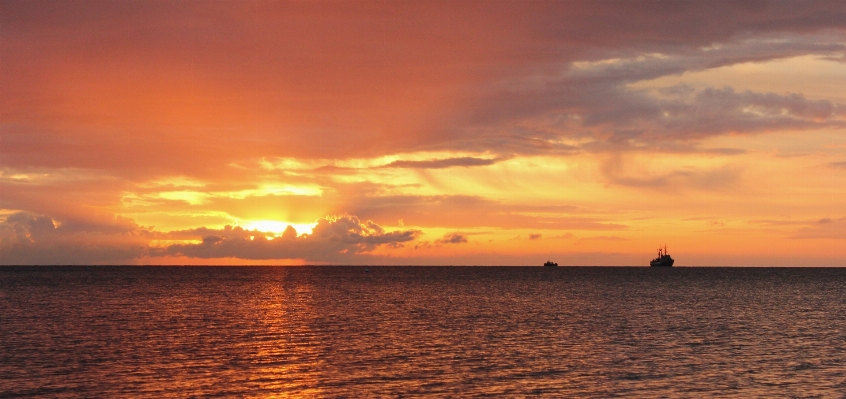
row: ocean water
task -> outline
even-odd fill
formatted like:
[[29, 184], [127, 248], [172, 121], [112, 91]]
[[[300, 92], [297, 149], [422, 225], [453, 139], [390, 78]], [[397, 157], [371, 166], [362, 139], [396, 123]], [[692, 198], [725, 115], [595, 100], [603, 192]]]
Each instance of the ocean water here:
[[282, 267], [0, 267], [0, 397], [122, 397], [145, 398], [228, 397], [613, 397], [846, 397], [846, 268], [683, 268], [369, 267]]

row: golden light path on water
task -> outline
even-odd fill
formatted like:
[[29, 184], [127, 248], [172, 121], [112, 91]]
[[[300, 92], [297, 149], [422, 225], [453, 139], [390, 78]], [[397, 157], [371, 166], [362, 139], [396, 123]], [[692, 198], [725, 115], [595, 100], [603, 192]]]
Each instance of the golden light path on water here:
[[105, 267], [0, 268], [3, 355], [0, 359], [0, 397], [122, 397], [163, 399], [193, 397], [349, 397], [353, 398], [434, 397], [640, 397], [691, 398], [842, 397], [846, 334], [846, 304], [842, 299], [846, 272], [844, 268], [452, 267]]

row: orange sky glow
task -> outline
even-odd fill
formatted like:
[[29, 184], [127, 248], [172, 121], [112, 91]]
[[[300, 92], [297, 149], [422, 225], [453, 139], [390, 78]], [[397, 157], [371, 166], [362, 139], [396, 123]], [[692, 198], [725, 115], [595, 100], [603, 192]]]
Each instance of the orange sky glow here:
[[846, 266], [846, 5], [841, 2], [731, 2], [459, 1], [386, 2], [0, 1], [0, 264], [211, 264], [540, 265], [549, 258], [563, 265], [647, 265], [659, 245], [666, 244], [679, 266]]

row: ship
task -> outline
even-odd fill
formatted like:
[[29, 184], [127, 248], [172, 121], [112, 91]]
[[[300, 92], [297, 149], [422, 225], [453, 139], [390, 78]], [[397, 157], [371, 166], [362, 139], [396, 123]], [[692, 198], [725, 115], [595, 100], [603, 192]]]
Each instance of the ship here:
[[557, 263], [550, 261], [546, 261], [543, 266], [546, 267], [557, 267], [558, 265]]
[[650, 267], [672, 267], [674, 263], [674, 259], [668, 254], [666, 244], [663, 248], [659, 247], [658, 250], [658, 256], [650, 262]]

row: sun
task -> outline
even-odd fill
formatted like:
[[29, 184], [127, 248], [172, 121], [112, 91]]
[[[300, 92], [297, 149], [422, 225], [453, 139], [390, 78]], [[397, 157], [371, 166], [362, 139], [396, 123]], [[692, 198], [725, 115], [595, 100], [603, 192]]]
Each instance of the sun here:
[[316, 224], [289, 223], [289, 222], [270, 220], [251, 220], [242, 222], [238, 224], [246, 230], [256, 230], [277, 235], [281, 235], [290, 224], [297, 232], [298, 235], [305, 234], [311, 234], [315, 225]]

